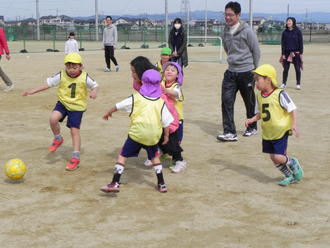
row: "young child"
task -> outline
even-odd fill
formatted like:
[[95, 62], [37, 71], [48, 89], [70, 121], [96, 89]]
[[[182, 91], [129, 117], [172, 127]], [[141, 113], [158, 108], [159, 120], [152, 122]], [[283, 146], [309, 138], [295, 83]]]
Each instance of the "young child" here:
[[94, 100], [97, 96], [98, 85], [86, 72], [82, 71], [82, 57], [77, 53], [70, 53], [64, 57], [64, 62], [66, 69], [47, 79], [47, 83], [40, 86], [34, 89], [23, 92], [22, 95], [25, 96], [31, 95], [50, 88], [50, 87], [59, 86], [57, 91], [58, 101], [50, 116], [50, 126], [54, 136], [52, 144], [49, 148], [49, 152], [55, 152], [64, 141], [63, 137], [61, 135], [59, 122], [62, 122], [67, 115], [67, 127], [70, 128], [73, 146], [72, 158], [66, 166], [66, 170], [72, 171], [77, 169], [79, 167], [80, 159], [80, 148], [81, 144], [80, 133], [80, 127], [84, 111], [86, 112], [88, 92], [87, 88], [91, 89], [89, 96]]
[[169, 62], [170, 62], [172, 51], [170, 48], [166, 47], [164, 47], [163, 49], [162, 47], [160, 59], [156, 64], [155, 66], [156, 66], [158, 70], [161, 74], [163, 76], [164, 76], [163, 69], [163, 65]]
[[133, 82], [133, 86], [134, 90], [139, 91], [142, 85], [142, 81], [141, 80], [143, 73], [147, 70], [152, 69], [157, 70], [157, 68], [151, 63], [149, 59], [143, 56], [139, 56], [135, 58], [130, 62], [130, 65], [132, 74]]
[[69, 37], [67, 38], [69, 38], [65, 43], [65, 54], [74, 53], [78, 53], [79, 51], [78, 44], [76, 40], [75, 41], [75, 36], [74, 32], [70, 32]]
[[[128, 137], [118, 157], [115, 167], [113, 178], [111, 182], [105, 186], [101, 187], [100, 191], [109, 192], [119, 192], [120, 180], [128, 157], [137, 157], [141, 149], [142, 148], [146, 150], [149, 159], [151, 160], [156, 173], [158, 190], [162, 193], [167, 192], [167, 188], [163, 178], [162, 167], [159, 157], [157, 145], [161, 137], [163, 129], [164, 127], [164, 144], [168, 143], [169, 130], [169, 126], [174, 119], [165, 105], [164, 100], [160, 98], [161, 94], [161, 89], [160, 85], [161, 79], [160, 73], [156, 70], [151, 69], [144, 72], [142, 78], [142, 85], [139, 92], [134, 92], [132, 96], [118, 103], [103, 115], [103, 119], [106, 120], [113, 115], [111, 114], [119, 110], [124, 110], [130, 113], [131, 125], [128, 133]], [[133, 79], [136, 72], [132, 70]]]
[[[181, 87], [183, 83], [183, 76], [182, 71], [180, 65], [174, 62], [169, 62], [163, 65], [164, 76], [165, 80], [162, 83], [162, 88], [163, 94], [173, 101], [178, 115], [179, 122], [179, 126], [174, 136], [177, 136], [177, 144], [180, 145], [182, 141], [183, 137], [183, 123], [184, 119], [183, 110], [183, 102], [184, 98]], [[186, 161], [182, 159], [181, 152], [177, 153], [181, 149], [182, 152], [181, 146], [180, 148], [174, 149], [177, 151], [176, 154], [170, 153], [173, 157], [173, 161], [175, 162], [175, 166], [171, 168], [172, 172], [176, 173], [180, 172], [186, 168]]]
[[298, 138], [299, 134], [297, 127], [297, 111], [295, 105], [287, 93], [277, 87], [276, 72], [275, 68], [268, 64], [263, 64], [253, 71], [254, 73], [256, 83], [256, 87], [260, 92], [257, 96], [258, 108], [254, 117], [246, 120], [245, 124], [246, 128], [250, 124], [261, 119], [263, 153], [270, 153], [270, 158], [278, 169], [284, 174], [285, 178], [277, 183], [280, 185], [285, 186], [301, 180], [303, 176], [303, 171], [297, 159], [288, 157], [287, 152], [288, 137], [292, 130]]

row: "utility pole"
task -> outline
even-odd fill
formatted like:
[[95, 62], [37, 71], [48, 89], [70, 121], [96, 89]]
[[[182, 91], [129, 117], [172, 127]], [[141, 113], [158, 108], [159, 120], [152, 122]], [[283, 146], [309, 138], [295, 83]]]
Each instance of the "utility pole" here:
[[289, 17], [290, 13], [290, 6], [289, 8], [290, 5], [288, 3], [287, 8], [287, 19]]
[[37, 39], [39, 42], [40, 38], [40, 22], [39, 7], [39, 0], [36, 0], [36, 14], [37, 30]]
[[205, 0], [205, 25], [204, 30], [205, 28], [204, 32], [205, 30], [205, 42], [204, 40], [206, 46], [207, 38], [207, 0]]
[[183, 12], [186, 18], [187, 35], [187, 42], [189, 45], [189, 27], [190, 11], [190, 4], [189, 0], [182, 0], [181, 3], [181, 12]]
[[253, 11], [252, 7], [253, 3], [253, 0], [249, 0], [249, 23], [251, 28], [253, 29]]
[[168, 32], [168, 0], [165, 0], [165, 44], [167, 43], [169, 35]]
[[95, 0], [95, 27], [96, 37], [96, 41], [99, 41], [99, 37], [98, 26], [99, 22], [98, 13], [98, 0]]

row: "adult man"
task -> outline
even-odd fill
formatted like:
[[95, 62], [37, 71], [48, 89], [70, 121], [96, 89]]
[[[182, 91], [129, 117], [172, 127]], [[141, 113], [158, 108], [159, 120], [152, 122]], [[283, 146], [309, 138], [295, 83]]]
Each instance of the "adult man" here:
[[[239, 91], [244, 101], [246, 109], [246, 117], [251, 119], [254, 114], [255, 109], [254, 78], [251, 70], [255, 69], [258, 65], [260, 57], [260, 51], [256, 35], [252, 29], [247, 23], [240, 21], [241, 7], [238, 2], [229, 2], [225, 7], [225, 15], [226, 25], [224, 30], [223, 41], [224, 49], [227, 55], [228, 68], [224, 74], [222, 85], [222, 113], [224, 133], [217, 136], [217, 139], [221, 141], [237, 141], [237, 135], [234, 120], [234, 105], [237, 91]], [[243, 135], [248, 137], [257, 133], [257, 124], [255, 122], [248, 126]]]
[[118, 36], [117, 33], [117, 29], [115, 25], [113, 25], [111, 16], [107, 16], [105, 20], [106, 27], [104, 28], [103, 35], [103, 43], [105, 52], [105, 56], [106, 66], [107, 66], [104, 71], [107, 72], [111, 72], [110, 59], [115, 65], [115, 69], [117, 73], [119, 71], [119, 67], [116, 59], [114, 56], [114, 51], [116, 47], [117, 43]]
[[[9, 60], [10, 60], [10, 52], [8, 47], [6, 37], [3, 28], [0, 27], [0, 61], [3, 54], [6, 54], [6, 59]], [[5, 92], [11, 91], [12, 90], [14, 86], [12, 82], [2, 69], [0, 68], [0, 76], [3, 80], [5, 82], [6, 86], [4, 89]]]

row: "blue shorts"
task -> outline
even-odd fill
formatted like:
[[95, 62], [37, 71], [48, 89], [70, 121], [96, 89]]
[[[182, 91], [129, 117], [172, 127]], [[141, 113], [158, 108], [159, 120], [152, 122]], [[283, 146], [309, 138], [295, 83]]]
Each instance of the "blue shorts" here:
[[68, 116], [67, 123], [67, 127], [70, 128], [76, 128], [80, 129], [80, 127], [84, 111], [71, 111], [67, 110], [65, 106], [59, 101], [56, 104], [55, 108], [52, 110], [55, 111], [55, 110], [61, 113], [63, 117], [58, 121], [63, 122], [66, 116]]
[[262, 148], [264, 153], [277, 154], [286, 155], [286, 153], [288, 142], [288, 134], [285, 134], [283, 137], [277, 140], [263, 140], [262, 143]]
[[129, 137], [128, 137], [121, 151], [120, 155], [127, 158], [130, 157], [138, 157], [139, 151], [140, 153], [141, 148], [143, 148], [146, 150], [149, 161], [157, 156], [158, 156], [158, 145], [148, 146], [141, 144], [133, 140]]

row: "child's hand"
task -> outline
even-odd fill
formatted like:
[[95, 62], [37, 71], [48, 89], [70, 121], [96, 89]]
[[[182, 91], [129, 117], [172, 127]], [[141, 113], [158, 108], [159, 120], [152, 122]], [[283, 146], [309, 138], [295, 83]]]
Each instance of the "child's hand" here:
[[21, 94], [22, 96], [26, 96], [31, 95], [31, 92], [30, 91], [26, 91]]
[[168, 135], [164, 135], [163, 141], [162, 144], [163, 145], [167, 144], [169, 140], [169, 136]]
[[292, 129], [292, 132], [296, 135], [294, 136], [298, 138], [300, 136], [300, 132], [298, 130], [296, 126], [292, 126], [291, 131]]
[[93, 91], [91, 91], [90, 94], [90, 98], [92, 99], [96, 99], [97, 95], [97, 93]]
[[245, 122], [245, 127], [247, 127], [254, 122], [252, 119], [247, 119]]
[[102, 118], [105, 120], [108, 120], [110, 116], [111, 117], [112, 117], [112, 113], [109, 111], [107, 111]]

